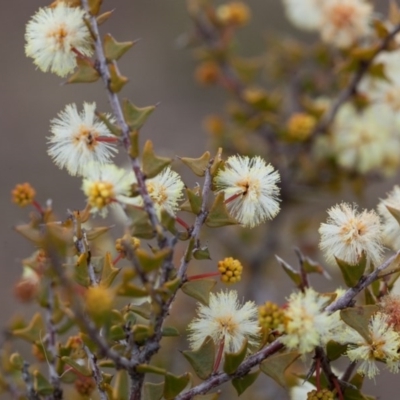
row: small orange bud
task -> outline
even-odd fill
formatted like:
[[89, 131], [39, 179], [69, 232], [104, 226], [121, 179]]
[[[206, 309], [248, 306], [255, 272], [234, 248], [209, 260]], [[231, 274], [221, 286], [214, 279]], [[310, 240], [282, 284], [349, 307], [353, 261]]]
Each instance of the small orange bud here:
[[34, 200], [36, 193], [35, 189], [28, 183], [24, 183], [22, 184], [17, 184], [11, 193], [12, 193], [12, 200], [13, 202], [21, 207], [24, 207], [32, 203]]
[[211, 61], [207, 61], [202, 63], [196, 68], [195, 73], [195, 80], [199, 83], [205, 85], [210, 85], [214, 84], [219, 80], [220, 74], [220, 70], [218, 66], [215, 62]]
[[249, 7], [245, 3], [238, 1], [237, 1], [222, 5], [217, 8], [216, 13], [218, 20], [225, 25], [244, 26], [248, 23], [251, 17], [251, 13]]
[[42, 345], [38, 345], [34, 343], [32, 346], [32, 353], [35, 358], [40, 362], [42, 362], [46, 361], [46, 358], [44, 350]]
[[96, 383], [92, 377], [87, 377], [82, 375], [78, 375], [77, 378], [74, 383], [75, 388], [79, 394], [83, 395], [84, 396], [89, 396], [93, 391], [96, 387]]
[[265, 99], [266, 97], [266, 93], [264, 89], [256, 87], [248, 87], [250, 88], [246, 88], [243, 92], [243, 97], [246, 102], [253, 105], [259, 103]]
[[210, 115], [205, 118], [203, 124], [206, 131], [215, 136], [219, 136], [220, 135], [224, 132], [225, 128], [225, 124], [221, 117], [220, 117], [216, 115]]
[[24, 266], [22, 277], [20, 281], [15, 285], [14, 290], [14, 294], [16, 298], [20, 301], [24, 303], [28, 303], [32, 301], [36, 296], [39, 284], [39, 276], [32, 268]]

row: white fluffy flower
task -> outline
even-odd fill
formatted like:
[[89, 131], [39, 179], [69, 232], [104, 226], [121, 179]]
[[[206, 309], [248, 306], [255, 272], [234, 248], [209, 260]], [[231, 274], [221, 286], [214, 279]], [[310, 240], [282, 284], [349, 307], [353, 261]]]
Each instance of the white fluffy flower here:
[[321, 0], [283, 0], [287, 17], [292, 24], [297, 27], [301, 29], [312, 31], [318, 30], [321, 24], [322, 17]]
[[118, 151], [113, 144], [118, 140], [108, 129], [102, 121], [98, 120], [95, 114], [96, 103], [84, 103], [83, 110], [80, 114], [75, 104], [71, 104], [66, 106], [65, 110], [59, 113], [58, 118], [52, 119], [50, 131], [53, 135], [49, 138], [49, 145], [48, 153], [53, 159], [57, 166], [67, 169], [71, 175], [83, 175], [87, 166], [91, 163], [96, 162], [102, 164], [109, 163], [111, 158]]
[[199, 304], [198, 311], [198, 317], [191, 322], [188, 328], [190, 333], [188, 338], [193, 349], [199, 348], [207, 336], [211, 336], [217, 346], [224, 342], [224, 352], [238, 352], [247, 338], [250, 346], [254, 347], [259, 343], [260, 335], [260, 327], [258, 323], [258, 309], [254, 302], [249, 301], [242, 305], [238, 301], [238, 296], [236, 291], [222, 291], [218, 293], [210, 293], [209, 306]]
[[323, 342], [324, 336], [331, 325], [330, 315], [323, 310], [329, 301], [329, 298], [320, 295], [311, 288], [307, 288], [304, 293], [300, 292], [292, 293], [288, 301], [287, 307], [285, 310], [285, 322], [282, 330], [285, 334], [279, 339], [288, 349], [297, 349], [301, 354], [305, 354], [313, 350]]
[[322, 13], [320, 31], [322, 39], [326, 42], [340, 48], [345, 48], [350, 46], [355, 43], [360, 39], [367, 36], [371, 31], [370, 25], [372, 18], [373, 7], [364, 0], [320, 0]]
[[378, 206], [378, 211], [382, 217], [383, 221], [382, 225], [383, 231], [383, 240], [384, 244], [396, 251], [400, 249], [400, 227], [399, 223], [395, 218], [388, 210], [386, 206], [393, 208], [400, 211], [400, 187], [396, 185], [391, 192], [387, 195], [386, 199], [381, 200]]
[[364, 210], [360, 213], [357, 212], [357, 208], [346, 203], [342, 203], [333, 207], [327, 211], [329, 216], [327, 223], [322, 223], [319, 230], [321, 236], [320, 245], [321, 250], [323, 251], [328, 262], [335, 264], [335, 257], [344, 261], [352, 265], [356, 265], [360, 260], [364, 251], [368, 261], [377, 266], [382, 258], [383, 248], [381, 241], [382, 235], [379, 216], [373, 211]]
[[333, 125], [332, 142], [332, 149], [336, 157], [338, 162], [342, 167], [355, 170], [361, 173], [366, 173], [377, 168], [389, 174], [399, 163], [397, 155], [400, 151], [400, 142], [395, 123], [394, 114], [389, 108], [382, 105], [373, 105], [369, 106], [362, 111], [358, 111], [352, 104], [348, 103], [340, 108]]
[[83, 181], [82, 189], [88, 198], [88, 204], [92, 207], [91, 212], [96, 213], [96, 212], [100, 213], [103, 217], [107, 215], [107, 206], [117, 204], [135, 204], [136, 199], [130, 197], [132, 184], [136, 183], [135, 177], [132, 171], [129, 171], [119, 168], [113, 164], [100, 165], [98, 164], [91, 164]]
[[223, 192], [225, 196], [225, 201], [229, 211], [237, 221], [247, 227], [253, 227], [261, 223], [267, 219], [272, 219], [279, 211], [279, 198], [278, 200], [279, 189], [276, 183], [280, 181], [279, 173], [269, 164], [267, 165], [263, 159], [257, 156], [253, 158], [237, 156], [232, 156], [227, 159], [224, 169], [220, 170], [214, 180], [216, 188], [216, 192]]
[[25, 39], [26, 41], [25, 51], [27, 56], [33, 58], [36, 65], [44, 72], [50, 71], [62, 77], [65, 76], [74, 70], [76, 66], [76, 55], [73, 50], [74, 50], [85, 56], [90, 56], [93, 52], [91, 35], [84, 21], [85, 12], [80, 7], [71, 7], [60, 1], [54, 8], [48, 7], [42, 8], [31, 18], [26, 27]]
[[[380, 52], [374, 60], [374, 66], [381, 64], [384, 68], [385, 79], [374, 77], [370, 75], [365, 75], [358, 86], [358, 90], [366, 96], [369, 100], [375, 104], [386, 104], [393, 112], [398, 113], [400, 110], [400, 75], [398, 67], [400, 63], [400, 50], [397, 50], [389, 52]], [[397, 122], [399, 122], [399, 118], [397, 118]]]
[[349, 327], [342, 339], [342, 343], [349, 343], [350, 345], [346, 353], [351, 361], [362, 361], [359, 366], [357, 372], [370, 378], [374, 378], [379, 372], [376, 361], [381, 361], [385, 362], [390, 371], [396, 373], [399, 371], [399, 358], [398, 350], [400, 346], [400, 336], [398, 332], [393, 329], [389, 322], [388, 316], [383, 313], [379, 312], [371, 317], [369, 324], [369, 336], [368, 340], [362, 336], [355, 330]]
[[[163, 210], [167, 211], [170, 215], [175, 215], [179, 207], [179, 202], [183, 196], [184, 183], [182, 181], [179, 174], [167, 167], [163, 171], [153, 178], [146, 181], [146, 186], [149, 194], [154, 203], [155, 208], [159, 212]], [[138, 197], [139, 201], [143, 201], [141, 197]]]

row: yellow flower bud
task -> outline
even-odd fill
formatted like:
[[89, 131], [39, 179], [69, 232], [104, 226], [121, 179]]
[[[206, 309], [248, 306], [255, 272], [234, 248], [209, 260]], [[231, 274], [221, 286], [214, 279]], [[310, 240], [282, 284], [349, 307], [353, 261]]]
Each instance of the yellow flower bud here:
[[12, 200], [13, 202], [21, 207], [24, 207], [32, 203], [34, 200], [36, 193], [35, 189], [28, 183], [24, 183], [22, 184], [17, 184], [13, 190], [12, 191]]
[[89, 287], [86, 293], [86, 307], [87, 311], [91, 317], [98, 321], [104, 321], [107, 317], [112, 308], [114, 297], [113, 293], [108, 289], [101, 286], [97, 286], [93, 287]]
[[229, 25], [242, 26], [246, 25], [249, 21], [251, 17], [250, 8], [244, 3], [239, 1], [235, 1], [228, 4], [221, 5], [217, 8], [216, 13], [218, 20], [225, 25]]
[[312, 116], [308, 114], [302, 113], [294, 113], [290, 118], [287, 123], [287, 129], [289, 138], [294, 140], [303, 141], [308, 139], [316, 125], [316, 119]]
[[129, 249], [133, 251], [140, 247], [140, 240], [127, 234], [122, 237], [117, 239], [115, 243], [115, 248], [120, 255], [124, 258], [125, 258], [127, 254], [127, 250]]
[[243, 272], [243, 267], [239, 261], [230, 257], [223, 260], [219, 261], [218, 265], [218, 269], [221, 275], [221, 281], [227, 284], [237, 283], [241, 280], [242, 270]]
[[216, 83], [219, 79], [220, 75], [220, 71], [218, 66], [215, 62], [211, 61], [207, 61], [202, 63], [196, 68], [195, 73], [195, 80], [199, 83], [205, 85], [211, 85]]

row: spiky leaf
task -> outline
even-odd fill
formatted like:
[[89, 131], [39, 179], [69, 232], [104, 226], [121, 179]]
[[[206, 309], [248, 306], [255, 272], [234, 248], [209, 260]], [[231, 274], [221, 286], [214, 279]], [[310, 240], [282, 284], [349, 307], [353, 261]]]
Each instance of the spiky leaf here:
[[67, 81], [67, 83], [89, 83], [97, 81], [100, 77], [98, 71], [94, 68], [91, 60], [85, 58], [77, 57], [77, 70], [71, 75]]
[[170, 158], [160, 157], [154, 153], [153, 144], [149, 139], [144, 146], [142, 157], [142, 168], [143, 172], [148, 179], [152, 178], [157, 175], [170, 164], [172, 160]]
[[223, 369], [227, 374], [233, 374], [237, 369], [244, 359], [247, 353], [247, 348], [248, 342], [249, 341], [245, 340], [242, 345], [238, 352], [234, 353], [225, 353], [225, 357]]
[[126, 122], [132, 131], [138, 130], [141, 128], [155, 108], [155, 106], [149, 106], [141, 108], [136, 106], [128, 100], [124, 98], [123, 103], [123, 112]]
[[189, 382], [190, 382], [191, 376], [188, 372], [180, 376], [172, 375], [174, 374], [167, 373], [165, 377], [164, 392], [164, 398], [167, 400], [171, 400], [175, 398], [183, 389], [185, 389]]
[[341, 319], [348, 325], [354, 329], [368, 342], [370, 341], [369, 324], [372, 315], [378, 311], [378, 307], [375, 305], [367, 305], [365, 306], [360, 306], [348, 308], [341, 310], [340, 313]]
[[225, 204], [224, 193], [219, 193], [216, 198], [209, 212], [208, 216], [206, 220], [206, 226], [213, 228], [237, 224], [237, 221], [231, 217]]

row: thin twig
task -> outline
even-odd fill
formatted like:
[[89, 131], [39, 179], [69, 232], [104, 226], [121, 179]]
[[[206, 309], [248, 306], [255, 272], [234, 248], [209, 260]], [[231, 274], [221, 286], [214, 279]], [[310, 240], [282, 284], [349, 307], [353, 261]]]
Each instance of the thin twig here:
[[93, 374], [93, 377], [96, 383], [99, 394], [101, 400], [108, 400], [108, 398], [107, 394], [104, 390], [102, 384], [103, 386], [103, 378], [100, 370], [97, 364], [97, 359], [96, 357], [90, 350], [86, 345], [83, 345], [83, 348], [86, 353], [90, 363]]
[[[95, 37], [94, 47], [97, 59], [96, 68], [100, 75], [105, 86], [111, 108], [118, 124], [122, 132], [122, 142], [127, 153], [129, 156], [130, 142], [130, 129], [125, 120], [120, 102], [118, 96], [110, 88], [111, 78], [103, 48], [103, 44], [100, 35], [97, 21], [95, 16], [90, 13], [90, 8], [87, 0], [82, 0], [82, 5], [87, 14], [91, 29]], [[157, 234], [160, 247], [164, 247], [165, 230], [160, 223], [151, 198], [148, 192], [145, 181], [145, 177], [141, 169], [139, 160], [130, 156], [131, 165], [136, 177], [140, 194], [143, 198], [144, 208], [148, 215], [153, 228]]]
[[49, 370], [49, 374], [50, 382], [53, 387], [53, 391], [52, 400], [61, 400], [63, 397], [63, 391], [61, 387], [61, 381], [56, 369], [56, 362], [58, 357], [57, 348], [57, 334], [56, 329], [53, 322], [54, 300], [54, 293], [53, 289], [54, 283], [50, 282], [48, 290], [48, 296], [46, 308], [47, 309], [46, 316], [47, 337], [46, 338], [46, 351], [49, 353], [50, 357], [47, 357], [47, 361]]
[[40, 398], [36, 391], [35, 391], [32, 379], [32, 377], [29, 371], [29, 366], [30, 366], [28, 362], [24, 361], [23, 363], [22, 374], [22, 378], [26, 386], [27, 390], [27, 396], [29, 400], [40, 400]]
[[194, 250], [197, 248], [200, 231], [208, 216], [207, 205], [208, 200], [211, 190], [212, 182], [212, 178], [210, 170], [213, 160], [210, 160], [209, 164], [205, 172], [205, 177], [202, 192], [202, 203], [200, 211], [196, 218], [192, 231], [190, 233], [190, 239], [189, 244], [191, 240], [195, 243], [195, 247], [188, 246], [186, 250], [185, 254], [182, 259], [178, 272], [178, 278], [183, 279], [186, 273], [191, 256]]

